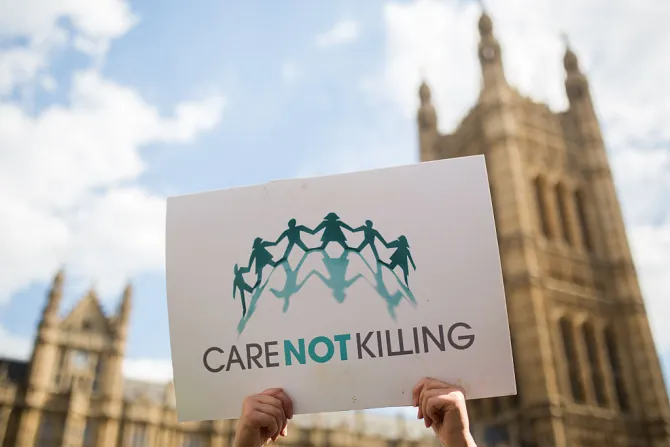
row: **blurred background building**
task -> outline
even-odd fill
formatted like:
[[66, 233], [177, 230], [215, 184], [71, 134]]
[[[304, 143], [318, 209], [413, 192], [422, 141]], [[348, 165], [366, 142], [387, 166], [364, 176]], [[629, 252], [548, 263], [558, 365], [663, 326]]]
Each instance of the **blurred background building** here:
[[[105, 315], [94, 291], [87, 293], [66, 316], [59, 318], [60, 303], [63, 293], [64, 274], [60, 271], [54, 278], [40, 321], [31, 359], [28, 363], [0, 359], [0, 447], [145, 447], [231, 447], [236, 421], [210, 421], [195, 423], [177, 423], [173, 383], [162, 384], [124, 379], [122, 372], [122, 362], [126, 348], [127, 328], [131, 310], [132, 290], [130, 286], [126, 288], [117, 310], [113, 315]], [[438, 445], [421, 421], [357, 412], [346, 412], [330, 415], [297, 415], [289, 426], [289, 436], [281, 440], [282, 444], [300, 446], [368, 446], [409, 445], [420, 447]]]
[[[507, 83], [491, 19], [484, 13], [479, 20], [479, 54], [483, 83], [479, 99], [452, 135], [439, 134], [429, 86], [424, 82], [419, 89], [421, 104], [418, 114], [420, 160], [425, 161], [479, 154], [486, 155], [505, 283], [519, 394], [512, 397], [469, 401], [473, 430], [479, 446], [637, 446], [670, 447], [670, 406], [631, 255], [604, 144], [587, 81], [571, 48], [566, 50], [564, 61], [569, 109], [556, 115], [544, 104], [532, 102]], [[172, 386], [123, 379], [121, 365], [126, 349], [127, 327], [131, 312], [132, 288], [127, 286], [115, 315], [106, 315], [92, 290], [65, 316], [60, 318], [64, 274], [55, 275], [39, 324], [30, 362], [0, 360], [0, 447], [231, 446], [234, 430], [234, 421], [177, 424]], [[438, 444], [421, 422], [360, 413], [297, 416], [281, 444], [299, 446], [426, 446]]]

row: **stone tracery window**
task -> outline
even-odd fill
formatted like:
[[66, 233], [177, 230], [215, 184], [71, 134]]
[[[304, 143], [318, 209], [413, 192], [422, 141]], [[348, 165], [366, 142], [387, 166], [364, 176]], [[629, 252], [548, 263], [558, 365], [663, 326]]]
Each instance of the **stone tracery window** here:
[[44, 412], [40, 415], [39, 427], [36, 438], [35, 447], [48, 447], [61, 444], [63, 438], [65, 423], [65, 415], [60, 413]]
[[62, 348], [58, 348], [57, 357], [58, 358], [57, 365], [55, 372], [53, 376], [53, 384], [57, 387], [61, 386], [61, 383], [64, 370], [65, 371], [67, 356], [66, 350]]
[[131, 431], [131, 447], [142, 447], [146, 445], [146, 431], [147, 429], [146, 424], [143, 423], [133, 424]]
[[564, 354], [567, 366], [568, 374], [573, 400], [578, 403], [585, 403], [585, 391], [581, 379], [581, 370], [575, 342], [573, 327], [571, 321], [566, 317], [562, 317], [559, 321], [559, 328], [563, 344]]
[[181, 445], [181, 447], [205, 447], [206, 443], [201, 434], [195, 433], [184, 433]]
[[104, 360], [102, 355], [98, 355], [98, 357], [96, 360], [96, 365], [94, 373], [93, 382], [93, 391], [95, 392], [99, 391], [102, 379], [103, 379], [103, 366]]
[[579, 225], [584, 246], [587, 250], [591, 251], [593, 247], [586, 211], [586, 205], [585, 198], [584, 194], [582, 190], [577, 190], [574, 194], [574, 199], [577, 210]]
[[620, 409], [624, 411], [629, 411], [630, 407], [627, 391], [626, 391], [621, 362], [617, 346], [616, 336], [611, 327], [607, 327], [604, 332], [605, 341], [608, 358], [614, 381], [614, 385]]
[[555, 195], [558, 203], [558, 207], [561, 232], [562, 237], [565, 242], [572, 245], [573, 239], [571, 221], [571, 214], [569, 208], [569, 200], [566, 187], [560, 182], [555, 185]]
[[82, 447], [95, 447], [97, 438], [98, 428], [98, 421], [93, 418], [88, 418], [85, 427], [84, 431]]
[[546, 181], [540, 174], [533, 180], [533, 186], [537, 208], [538, 215], [542, 232], [546, 237], [551, 238], [554, 236], [551, 228], [548, 209], [545, 196], [546, 192]]
[[76, 350], [71, 353], [72, 367], [76, 370], [83, 370], [89, 368], [89, 357], [87, 352]]
[[582, 333], [587, 350], [587, 355], [589, 360], [592, 384], [593, 384], [596, 401], [599, 406], [607, 406], [607, 397], [605, 389], [605, 384], [601, 365], [600, 350], [598, 349], [597, 342], [593, 325], [589, 322], [587, 322], [582, 325]]

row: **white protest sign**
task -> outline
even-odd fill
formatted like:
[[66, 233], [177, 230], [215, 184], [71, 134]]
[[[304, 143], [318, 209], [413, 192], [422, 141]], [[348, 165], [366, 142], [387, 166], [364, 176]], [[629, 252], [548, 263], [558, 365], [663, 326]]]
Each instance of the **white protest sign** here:
[[294, 401], [296, 414], [412, 405], [411, 389], [425, 375], [462, 385], [470, 399], [515, 394], [516, 389], [498, 247], [484, 157], [478, 156], [317, 178], [286, 180], [260, 185], [169, 198], [167, 206], [167, 288], [171, 344], [178, 417], [180, 421], [238, 418], [244, 397], [274, 387], [283, 387]]

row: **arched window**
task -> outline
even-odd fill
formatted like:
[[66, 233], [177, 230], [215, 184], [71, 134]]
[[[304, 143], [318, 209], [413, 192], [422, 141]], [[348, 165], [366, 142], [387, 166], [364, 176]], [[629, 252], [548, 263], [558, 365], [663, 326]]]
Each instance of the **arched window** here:
[[626, 411], [630, 408], [628, 397], [625, 387], [625, 383], [623, 377], [623, 372], [621, 366], [621, 362], [617, 348], [616, 337], [611, 327], [607, 327], [604, 332], [608, 358], [612, 372], [616, 394], [621, 410]]
[[541, 229], [544, 235], [549, 238], [553, 238], [552, 230], [550, 225], [547, 204], [545, 199], [546, 185], [544, 180], [540, 175], [534, 179], [533, 184], [536, 202], [540, 221]]
[[143, 423], [135, 423], [132, 429], [131, 442], [131, 447], [140, 447], [145, 445], [147, 440], [147, 425]]
[[560, 331], [563, 343], [565, 357], [568, 368], [568, 373], [573, 400], [578, 403], [583, 403], [585, 400], [585, 392], [581, 380], [581, 374], [579, 366], [579, 360], [576, 348], [573, 329], [571, 322], [565, 317], [564, 317], [559, 320]]
[[570, 224], [571, 218], [568, 205], [568, 197], [567, 192], [563, 184], [559, 182], [555, 188], [555, 192], [558, 203], [559, 213], [559, 218], [561, 225], [561, 234], [563, 239], [566, 243], [571, 244], [573, 240], [572, 233], [572, 228]]
[[97, 419], [91, 418], [87, 418], [84, 431], [82, 443], [83, 447], [94, 447], [96, 444], [98, 433], [99, 428]]
[[99, 355], [96, 360], [96, 365], [94, 373], [93, 382], [93, 392], [99, 391], [100, 386], [103, 379], [103, 361], [104, 363], [103, 357]]
[[575, 203], [577, 210], [578, 218], [583, 242], [586, 249], [590, 251], [593, 248], [589, 230], [587, 215], [586, 210], [586, 206], [584, 194], [581, 190], [577, 190], [574, 195], [575, 199]]
[[582, 333], [586, 346], [590, 366], [591, 378], [593, 383], [596, 400], [599, 406], [607, 406], [607, 399], [604, 382], [603, 372], [601, 366], [599, 351], [597, 347], [597, 343], [594, 329], [591, 323], [587, 322], [582, 327]]
[[57, 387], [61, 386], [62, 376], [65, 369], [66, 362], [67, 356], [66, 350], [62, 348], [58, 348], [57, 359], [57, 366], [54, 375], [52, 376], [53, 380], [53, 385]]

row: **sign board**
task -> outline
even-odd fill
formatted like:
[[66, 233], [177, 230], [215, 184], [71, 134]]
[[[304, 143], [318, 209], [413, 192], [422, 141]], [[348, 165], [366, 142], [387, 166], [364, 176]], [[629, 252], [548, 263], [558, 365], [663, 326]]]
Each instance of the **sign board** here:
[[515, 380], [498, 247], [484, 157], [477, 156], [325, 177], [277, 181], [266, 184], [169, 198], [167, 204], [167, 288], [171, 344], [178, 417], [180, 421], [239, 418], [244, 397], [272, 387], [283, 387], [294, 401], [296, 414], [412, 405], [411, 389], [421, 377], [430, 376], [463, 386], [469, 399], [515, 394]]

